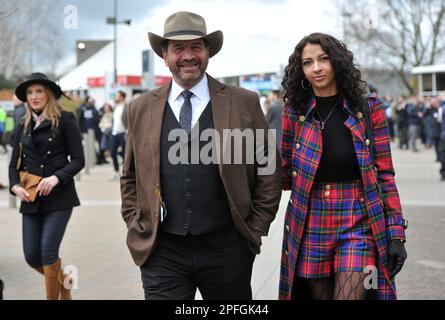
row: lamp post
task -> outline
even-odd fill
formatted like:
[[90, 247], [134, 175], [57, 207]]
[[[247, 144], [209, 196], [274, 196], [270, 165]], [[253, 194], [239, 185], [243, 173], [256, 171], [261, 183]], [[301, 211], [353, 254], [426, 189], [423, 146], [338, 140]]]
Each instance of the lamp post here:
[[343, 21], [343, 42], [346, 43], [347, 37], [347, 23], [350, 18], [351, 18], [352, 14], [349, 12], [345, 10], [344, 9], [342, 13]]
[[117, 84], [117, 24], [125, 24], [130, 25], [131, 23], [131, 19], [120, 20], [120, 22], [117, 18], [117, 0], [114, 0], [114, 16], [112, 17], [107, 17], [106, 22], [108, 24], [112, 24], [113, 26], [113, 32], [114, 52], [113, 57], [114, 75], [113, 80], [114, 78], [114, 84]]

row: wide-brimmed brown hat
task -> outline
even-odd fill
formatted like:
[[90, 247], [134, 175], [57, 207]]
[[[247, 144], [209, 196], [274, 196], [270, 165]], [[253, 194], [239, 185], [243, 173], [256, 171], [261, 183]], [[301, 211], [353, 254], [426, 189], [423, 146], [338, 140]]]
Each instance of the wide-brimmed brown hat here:
[[31, 85], [36, 84], [40, 84], [44, 85], [50, 89], [54, 94], [56, 99], [59, 99], [63, 94], [63, 92], [59, 85], [49, 79], [46, 75], [42, 73], [37, 72], [31, 74], [26, 80], [20, 83], [17, 87], [15, 91], [15, 96], [23, 102], [27, 102], [27, 88]]
[[168, 17], [164, 25], [164, 35], [162, 37], [150, 32], [148, 34], [149, 41], [154, 52], [163, 59], [162, 48], [164, 41], [169, 40], [186, 40], [205, 39], [209, 44], [209, 57], [212, 57], [218, 53], [222, 47], [223, 41], [223, 35], [220, 30], [207, 34], [206, 25], [204, 18], [194, 13], [181, 11], [182, 12], [177, 12]]

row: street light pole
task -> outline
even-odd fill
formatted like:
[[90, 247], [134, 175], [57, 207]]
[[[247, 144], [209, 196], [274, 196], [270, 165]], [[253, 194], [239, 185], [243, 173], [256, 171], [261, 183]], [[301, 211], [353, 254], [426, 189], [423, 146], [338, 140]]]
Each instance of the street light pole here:
[[345, 10], [344, 9], [342, 13], [343, 21], [343, 42], [346, 43], [347, 41], [347, 23], [350, 21], [348, 21], [352, 15], [351, 13]]
[[117, 0], [114, 0], [114, 26], [113, 24], [114, 30], [114, 84], [117, 85], [117, 43]]
[[108, 24], [113, 24], [113, 41], [114, 45], [113, 52], [113, 75], [113, 79], [115, 86], [117, 83], [117, 24], [125, 24], [130, 25], [132, 20], [128, 19], [119, 21], [117, 18], [118, 12], [118, 5], [117, 1], [119, 0], [114, 0], [114, 17], [107, 17], [106, 22]]

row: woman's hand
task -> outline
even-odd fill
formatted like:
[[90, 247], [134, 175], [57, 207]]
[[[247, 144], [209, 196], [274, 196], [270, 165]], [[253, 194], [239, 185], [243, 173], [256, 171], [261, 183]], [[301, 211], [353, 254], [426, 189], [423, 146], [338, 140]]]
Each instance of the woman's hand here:
[[54, 175], [51, 176], [46, 178], [44, 178], [42, 179], [37, 187], [36, 191], [38, 195], [42, 196], [46, 196], [49, 195], [53, 188], [59, 183], [59, 179]]
[[404, 244], [404, 242], [399, 240], [393, 240], [389, 242], [388, 249], [390, 277], [390, 279], [394, 278], [396, 274], [398, 274], [401, 270], [407, 258], [407, 253]]
[[16, 185], [11, 188], [12, 193], [13, 191], [17, 197], [22, 201], [26, 202], [30, 202], [29, 195], [25, 188], [24, 188], [19, 185]]

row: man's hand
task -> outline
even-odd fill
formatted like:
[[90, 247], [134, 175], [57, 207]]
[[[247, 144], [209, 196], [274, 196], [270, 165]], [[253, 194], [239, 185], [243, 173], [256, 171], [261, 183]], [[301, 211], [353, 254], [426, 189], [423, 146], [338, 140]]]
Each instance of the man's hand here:
[[53, 188], [59, 183], [59, 179], [54, 175], [51, 176], [46, 178], [44, 178], [42, 179], [37, 187], [36, 192], [41, 196], [45, 196], [49, 195]]

